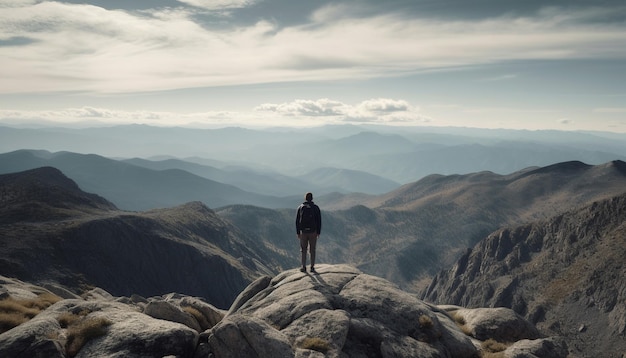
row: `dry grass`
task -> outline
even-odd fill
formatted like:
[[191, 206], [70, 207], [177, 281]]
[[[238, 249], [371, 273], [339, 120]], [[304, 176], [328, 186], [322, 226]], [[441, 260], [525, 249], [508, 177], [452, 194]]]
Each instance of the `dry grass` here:
[[108, 327], [112, 323], [105, 318], [100, 317], [98, 318], [92, 318], [82, 317], [78, 314], [75, 319], [69, 319], [72, 323], [68, 326], [67, 331], [66, 353], [71, 357], [74, 357], [87, 342], [92, 339], [105, 335]]
[[189, 306], [185, 306], [181, 308], [186, 312], [193, 316], [203, 330], [205, 330], [211, 328], [209, 321], [205, 315], [203, 314], [197, 309], [193, 307]]
[[463, 316], [461, 315], [456, 311], [451, 311], [453, 312], [449, 312], [449, 316], [453, 319], [457, 326], [460, 328], [462, 332], [468, 336], [472, 336], [471, 328], [468, 326]]
[[58, 321], [62, 328], [66, 328], [74, 324], [79, 321], [80, 321], [81, 317], [80, 315], [69, 312], [63, 312], [57, 317], [57, 321]]
[[504, 353], [505, 352], [498, 352], [494, 353], [490, 352], [482, 352], [481, 354], [481, 358], [504, 358], [506, 357]]
[[508, 348], [509, 344], [503, 343], [490, 338], [485, 341], [481, 343], [481, 358], [504, 358], [505, 356], [504, 351]]
[[330, 347], [329, 343], [325, 340], [321, 338], [313, 337], [307, 337], [301, 342], [299, 346], [304, 349], [314, 350], [325, 354], [330, 348]]
[[483, 342], [482, 342], [481, 346], [483, 350], [489, 352], [494, 353], [501, 352], [507, 349], [508, 348], [508, 344], [496, 341], [496, 340], [490, 338]]
[[429, 316], [425, 315], [421, 315], [418, 320], [419, 320], [420, 327], [427, 329], [428, 329], [432, 328], [434, 324], [432, 320]]
[[62, 299], [54, 294], [45, 293], [38, 296], [37, 298], [20, 300], [8, 297], [0, 301], [0, 333], [5, 332], [23, 323], [27, 322], [49, 306]]

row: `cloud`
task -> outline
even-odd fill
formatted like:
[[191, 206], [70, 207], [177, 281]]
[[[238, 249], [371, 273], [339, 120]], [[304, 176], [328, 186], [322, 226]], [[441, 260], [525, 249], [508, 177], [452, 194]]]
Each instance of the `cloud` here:
[[221, 111], [186, 113], [161, 112], [157, 111], [129, 111], [90, 107], [85, 107], [54, 110], [37, 111], [13, 110], [0, 110], [0, 118], [6, 123], [50, 122], [61, 123], [69, 125], [84, 123], [104, 123], [111, 125], [126, 124], [130, 123], [163, 126], [217, 126], [228, 123], [233, 123], [233, 120], [249, 118], [246, 114]]
[[253, 0], [178, 0], [179, 2], [200, 8], [211, 10], [226, 10], [231, 9], [242, 8], [247, 7], [252, 5], [257, 2]]
[[403, 111], [408, 111], [411, 106], [407, 101], [401, 100], [397, 100], [383, 98], [373, 99], [367, 100], [363, 102], [357, 106], [369, 112], [380, 113], [387, 113]]
[[626, 107], [605, 107], [601, 108], [595, 108], [593, 111], [597, 113], [604, 113], [619, 114], [626, 113]]
[[303, 116], [307, 117], [328, 116], [338, 116], [343, 115], [346, 105], [336, 101], [334, 101], [324, 98], [325, 99], [311, 100], [307, 100], [299, 99], [289, 103], [277, 104], [266, 103], [256, 107], [255, 110], [260, 111], [267, 111], [274, 112], [281, 115], [288, 116], [294, 116], [298, 117]]
[[58, 92], [73, 91], [104, 93], [144, 92], [186, 88], [294, 81], [317, 81], [395, 76], [435, 69], [450, 69], [516, 60], [611, 58], [626, 59], [626, 24], [621, 22], [602, 23], [598, 19], [626, 14], [626, 6], [600, 7], [573, 10], [554, 8], [526, 17], [505, 16], [474, 20], [450, 20], [409, 17], [391, 13], [357, 17], [338, 6], [325, 6], [313, 14], [306, 23], [285, 26], [260, 18], [252, 23], [231, 23], [222, 27], [201, 15], [205, 9], [248, 7], [252, 1], [215, 1], [189, 0], [181, 1], [181, 7], [138, 11], [108, 10], [100, 7], [51, 1], [41, 2], [11, 0], [8, 5], [0, 7], [0, 41], [20, 45], [0, 48], [0, 93]]
[[296, 100], [292, 102], [279, 104], [267, 103], [257, 106], [254, 110], [262, 112], [271, 112], [281, 116], [303, 119], [314, 117], [332, 117], [326, 122], [387, 123], [423, 123], [429, 121], [428, 118], [420, 114], [418, 109], [412, 106], [406, 101], [383, 98], [371, 99], [362, 102], [355, 105], [351, 105], [325, 98], [316, 100]]

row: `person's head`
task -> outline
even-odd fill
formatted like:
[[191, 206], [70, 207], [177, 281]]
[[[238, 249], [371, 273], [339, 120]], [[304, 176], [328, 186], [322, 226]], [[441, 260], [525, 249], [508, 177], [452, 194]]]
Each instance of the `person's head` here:
[[309, 192], [305, 194], [305, 200], [308, 201], [312, 201], [313, 199], [313, 194]]

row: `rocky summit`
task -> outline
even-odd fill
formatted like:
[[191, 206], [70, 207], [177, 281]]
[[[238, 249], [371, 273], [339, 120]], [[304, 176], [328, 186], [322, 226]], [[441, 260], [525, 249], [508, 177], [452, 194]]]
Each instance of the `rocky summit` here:
[[[80, 297], [58, 285], [37, 286], [10, 278], [0, 277], [2, 330], [0, 337], [0, 357], [240, 357], [530, 357], [566, 357], [568, 349], [559, 337], [542, 337], [534, 326], [509, 308], [486, 308], [468, 309], [457, 306], [436, 306], [421, 300], [387, 280], [366, 274], [349, 265], [320, 265], [315, 273], [287, 270], [274, 277], [264, 276], [258, 278], [239, 294], [228, 311], [218, 309], [199, 298], [175, 294], [146, 298], [135, 295], [128, 297], [114, 297], [98, 287]], [[19, 310], [26, 318], [13, 327], [7, 326], [9, 313], [18, 316]]]

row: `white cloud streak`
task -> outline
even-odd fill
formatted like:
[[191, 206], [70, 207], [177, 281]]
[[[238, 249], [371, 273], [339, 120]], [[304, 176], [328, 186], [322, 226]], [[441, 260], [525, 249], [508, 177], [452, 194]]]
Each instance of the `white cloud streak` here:
[[418, 109], [405, 101], [382, 98], [368, 100], [352, 105], [324, 98], [316, 100], [296, 100], [291, 102], [278, 104], [267, 103], [259, 105], [251, 112], [213, 111], [209, 112], [179, 113], [160, 111], [136, 111], [116, 110], [92, 107], [69, 108], [65, 109], [36, 111], [32, 110], [0, 110], [0, 118], [6, 123], [38, 124], [50, 122], [62, 123], [68, 125], [77, 125], [81, 123], [111, 125], [132, 123], [162, 126], [179, 126], [218, 127], [234, 125], [255, 126], [311, 126], [342, 123], [370, 123], [407, 125], [428, 123], [430, 119], [420, 113]]
[[249, 6], [255, 3], [257, 1], [247, 0], [178, 0], [179, 2], [200, 8], [211, 10], [225, 10], [237, 8], [241, 8]]
[[[341, 102], [324, 98], [316, 100], [296, 100], [292, 102], [277, 104], [268, 103], [258, 106], [255, 110], [259, 112], [269, 112], [287, 118], [296, 118], [306, 123], [306, 119], [310, 119], [314, 117], [323, 117], [323, 123], [344, 123], [348, 122], [359, 123], [412, 124], [422, 124], [430, 121], [430, 119], [419, 113], [419, 109], [410, 105], [407, 101], [382, 98], [372, 99], [364, 101], [355, 105], [346, 104]], [[317, 123], [321, 124], [322, 120]]]
[[[626, 33], [624, 24], [604, 24], [588, 21], [610, 12], [626, 12], [626, 7], [610, 9], [597, 8], [575, 11], [550, 8], [533, 17], [501, 17], [478, 21], [442, 21], [386, 15], [363, 18], [351, 18], [339, 7], [327, 7], [315, 13], [308, 24], [281, 28], [268, 21], [217, 31], [197, 22], [194, 11], [184, 7], [150, 12], [132, 12], [105, 9], [88, 5], [75, 5], [52, 1], [38, 2], [12, 0], [0, 7], [0, 44], [15, 39], [29, 39], [26, 44], [0, 46], [0, 94], [19, 93], [76, 91], [104, 93], [144, 92], [184, 88], [292, 81], [318, 81], [389, 76], [426, 70], [488, 64], [511, 60], [602, 58], [626, 59]], [[247, 5], [247, 1], [215, 1], [189, 0], [183, 2], [207, 9], [214, 4], [222, 9]]]
[[223, 111], [188, 113], [179, 113], [160, 111], [134, 111], [116, 110], [86, 106], [86, 107], [51, 110], [30, 111], [24, 110], [0, 110], [0, 116], [3, 122], [26, 125], [31, 124], [60, 123], [71, 126], [84, 124], [91, 125], [98, 123], [104, 126], [117, 125], [132, 123], [160, 126], [191, 126], [204, 127], [232, 125], [233, 123], [254, 124], [256, 120], [248, 114]]

